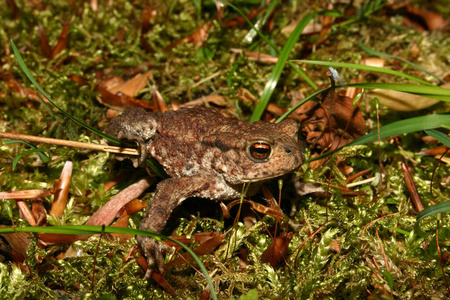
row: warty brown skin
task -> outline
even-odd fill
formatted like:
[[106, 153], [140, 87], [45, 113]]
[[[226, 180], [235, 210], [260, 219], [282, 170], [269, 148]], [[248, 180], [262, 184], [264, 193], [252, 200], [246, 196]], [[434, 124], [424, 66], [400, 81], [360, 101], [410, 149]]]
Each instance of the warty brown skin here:
[[[263, 122], [247, 123], [234, 119], [226, 118], [212, 109], [200, 107], [181, 109], [164, 113], [148, 113], [142, 108], [133, 108], [113, 119], [105, 132], [120, 139], [137, 143], [141, 154], [140, 158], [131, 158], [135, 167], [142, 166], [146, 157], [151, 156], [159, 162], [171, 178], [163, 180], [157, 185], [156, 191], [145, 212], [139, 228], [143, 230], [151, 229], [159, 234], [163, 229], [173, 209], [188, 197], [200, 197], [215, 200], [229, 200], [240, 198], [243, 184], [252, 182], [252, 186], [246, 196], [254, 195], [264, 181], [291, 172], [299, 167], [304, 161], [302, 146], [297, 142], [298, 126], [294, 120], [286, 120], [278, 124]], [[151, 276], [151, 270], [155, 267], [163, 274], [164, 268], [163, 255], [171, 251], [166, 245], [148, 237], [139, 236], [138, 241], [143, 250], [149, 265], [146, 277]], [[117, 159], [122, 160], [126, 157], [118, 155]]]

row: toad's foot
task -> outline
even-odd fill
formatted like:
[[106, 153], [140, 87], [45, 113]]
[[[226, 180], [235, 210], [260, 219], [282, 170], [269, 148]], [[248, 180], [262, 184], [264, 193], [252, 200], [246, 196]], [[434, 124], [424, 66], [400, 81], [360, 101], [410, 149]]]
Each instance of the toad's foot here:
[[148, 155], [148, 148], [153, 140], [155, 135], [158, 124], [158, 119], [156, 115], [147, 113], [142, 107], [134, 108], [129, 110], [115, 118], [110, 122], [106, 130], [106, 133], [115, 137], [122, 141], [130, 141], [136, 143], [139, 147], [140, 154], [138, 158], [120, 154], [117, 154], [116, 157], [118, 160], [122, 160], [126, 158], [130, 158], [134, 167], [143, 166], [145, 160]]
[[160, 274], [163, 274], [165, 270], [164, 267], [164, 255], [173, 252], [172, 248], [161, 242], [155, 240], [155, 239], [145, 236], [138, 236], [137, 238], [140, 246], [144, 252], [144, 254], [147, 259], [147, 270], [145, 275], [145, 279], [151, 278], [150, 277], [154, 268], [156, 268]]

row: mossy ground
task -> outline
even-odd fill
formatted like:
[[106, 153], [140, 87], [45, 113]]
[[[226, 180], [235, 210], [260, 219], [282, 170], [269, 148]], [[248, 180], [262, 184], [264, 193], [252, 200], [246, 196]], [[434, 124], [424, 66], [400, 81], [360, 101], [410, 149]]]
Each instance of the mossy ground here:
[[[12, 77], [24, 87], [33, 89], [10, 53], [9, 42], [13, 38], [31, 72], [56, 103], [72, 115], [103, 131], [107, 123], [106, 107], [97, 101], [98, 72], [129, 78], [132, 69], [152, 70], [154, 80], [137, 97], [151, 102], [151, 85], [155, 85], [166, 100], [182, 103], [212, 94], [225, 95], [230, 111], [237, 107], [244, 120], [249, 118], [253, 105], [239, 100], [236, 96], [240, 88], [245, 88], [258, 98], [274, 65], [252, 61], [242, 54], [231, 53], [230, 48], [240, 48], [276, 55], [266, 43], [257, 38], [250, 45], [243, 38], [250, 29], [246, 23], [225, 29], [214, 20], [208, 38], [198, 50], [193, 44], [182, 43], [169, 51], [162, 50], [175, 41], [188, 36], [207, 21], [212, 21], [216, 11], [214, 3], [205, 0], [200, 13], [195, 5], [196, 1], [155, 2], [156, 16], [144, 38], [154, 51], [145, 51], [141, 42], [141, 19], [144, 3], [119, 0], [99, 3], [97, 12], [92, 9], [89, 2], [65, 1], [15, 1], [21, 14], [14, 19], [14, 10], [5, 1], [0, 3], [1, 80], [0, 85], [0, 131], [79, 141], [99, 141], [98, 137], [65, 118], [48, 104], [28, 99], [11, 86]], [[415, 158], [413, 177], [425, 206], [450, 200], [448, 179], [450, 174], [449, 165], [437, 167], [435, 158], [413, 155], [424, 147], [433, 147], [422, 142], [423, 132], [397, 137], [398, 144], [385, 140], [380, 144], [385, 176], [381, 186], [363, 185], [352, 190], [366, 192], [364, 198], [342, 196], [340, 189], [330, 187], [329, 199], [306, 197], [296, 200], [298, 210], [291, 221], [304, 226], [294, 235], [289, 247], [290, 257], [285, 265], [274, 268], [260, 262], [260, 257], [271, 241], [265, 228], [274, 229], [275, 220], [267, 215], [253, 227], [237, 226], [237, 245], [248, 250], [248, 267], [241, 268], [237, 253], [225, 261], [225, 246], [202, 258], [210, 273], [220, 299], [238, 298], [256, 289], [260, 299], [343, 299], [366, 298], [371, 295], [404, 299], [437, 299], [449, 296], [440, 265], [436, 242], [436, 217], [428, 218], [422, 222], [423, 229], [433, 233], [424, 239], [413, 231], [417, 213], [412, 209], [400, 164], [408, 160], [407, 154]], [[102, 240], [97, 257], [93, 295], [91, 289], [92, 270], [98, 239], [73, 243], [72, 248], [79, 251], [72, 257], [60, 259], [70, 245], [60, 244], [40, 249], [34, 243], [28, 252], [31, 274], [12, 263], [0, 263], [0, 292], [5, 298], [98, 298], [102, 296], [121, 299], [162, 299], [171, 297], [154, 283], [143, 280], [143, 273], [134, 260], [123, 260], [135, 240], [125, 242]], [[12, 171], [12, 159], [29, 148], [21, 144], [0, 145], [0, 186], [3, 191], [50, 187], [59, 175], [66, 159], [75, 162], [70, 201], [62, 220], [53, 220], [53, 224], [81, 224], [113, 195], [144, 173], [139, 173], [106, 193], [102, 186], [124, 169], [133, 170], [129, 163], [118, 163], [109, 154], [49, 145], [40, 145], [51, 157], [50, 163], [42, 163], [35, 154], [24, 156]], [[412, 60], [440, 76], [448, 75], [450, 51], [448, 31], [421, 32], [402, 26], [402, 15], [389, 16], [379, 10], [366, 17], [333, 29], [324, 43], [313, 37], [304, 37], [294, 48], [290, 58], [358, 63], [368, 55], [358, 45], [358, 40], [373, 49]], [[278, 4], [273, 17], [273, 29], [262, 28], [263, 33], [281, 49], [289, 36], [280, 30], [309, 13], [327, 8], [326, 1], [285, 1]], [[181, 298], [198, 299], [207, 284], [202, 275], [187, 266], [176, 266], [164, 275]], [[371, 167], [373, 177], [379, 172], [378, 144], [345, 149], [345, 163], [357, 172]], [[290, 105], [289, 92], [298, 89], [307, 95], [315, 91], [287, 66], [283, 73], [271, 101], [283, 106]], [[193, 218], [179, 220], [177, 234], [207, 231], [228, 232], [231, 226], [216, 212], [214, 218]], [[303, 165], [302, 181], [329, 182], [337, 187], [343, 183], [341, 175], [332, 162], [314, 171]], [[38, 24], [42, 25], [51, 46], [55, 46], [67, 19], [70, 23], [67, 47], [52, 59], [44, 58], [40, 44]], [[384, 108], [380, 109], [381, 125], [404, 118], [449, 110], [448, 104], [441, 103], [428, 109], [412, 113], [400, 113]], [[450, 233], [448, 215], [441, 214], [439, 226], [439, 240], [445, 275], [449, 276], [448, 252]], [[0, 224], [11, 226], [5, 207], [12, 206], [16, 227], [24, 224], [13, 201], [1, 203]], [[326, 69], [319, 66], [305, 66], [308, 76], [318, 84], [327, 83]], [[437, 83], [408, 66], [389, 61], [397, 70]], [[448, 1], [426, 1], [449, 20]], [[234, 1], [246, 14], [259, 7], [261, 1]], [[372, 102], [363, 111], [366, 119], [376, 124], [376, 109]], [[399, 82], [404, 79], [367, 74], [365, 80]], [[358, 70], [346, 69], [340, 73], [347, 81], [358, 76]], [[420, 55], [411, 59], [410, 46], [413, 41], [420, 48]], [[233, 9], [226, 8], [223, 20], [239, 17]], [[82, 86], [70, 79], [74, 75], [84, 77], [88, 83]], [[136, 228], [141, 214], [136, 214], [130, 220], [129, 227]], [[309, 235], [322, 226], [320, 232], [308, 240]], [[349, 7], [342, 5], [335, 7], [341, 11]], [[199, 85], [195, 83], [212, 76]], [[143, 200], [152, 198], [150, 193]]]

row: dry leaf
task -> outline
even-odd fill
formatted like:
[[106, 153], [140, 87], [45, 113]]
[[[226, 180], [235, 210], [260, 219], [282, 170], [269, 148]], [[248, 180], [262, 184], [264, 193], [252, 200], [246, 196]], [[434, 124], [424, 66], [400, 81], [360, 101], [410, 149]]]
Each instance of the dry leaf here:
[[47, 212], [43, 204], [43, 201], [40, 199], [36, 199], [38, 200], [32, 200], [32, 204], [31, 202], [32, 208], [32, 213], [36, 221], [36, 225], [39, 226], [47, 226], [47, 221], [46, 216], [47, 218]]
[[442, 155], [437, 155], [439, 156], [435, 156], [435, 158], [447, 164], [448, 165], [450, 165], [450, 158], [441, 156]]
[[70, 19], [67, 19], [67, 20], [64, 26], [60, 35], [57, 43], [53, 50], [52, 54], [52, 58], [56, 57], [59, 53], [67, 48], [68, 34], [67, 34], [70, 28]]
[[[23, 86], [16, 80], [12, 77], [10, 73], [6, 72], [0, 72], [0, 80], [4, 81], [9, 89], [11, 89], [20, 94], [20, 96], [34, 101], [39, 101], [39, 99], [35, 91], [34, 91]], [[44, 98], [44, 102], [48, 103], [48, 100]]]
[[449, 147], [443, 145], [429, 149], [425, 149], [415, 154], [419, 155], [434, 156], [438, 155], [442, 155], [448, 152], [449, 151]]
[[134, 107], [143, 107], [154, 111], [156, 107], [152, 104], [133, 97], [134, 95], [141, 91], [147, 84], [148, 80], [153, 78], [151, 70], [150, 70], [142, 74], [138, 74], [129, 80], [125, 81], [121, 77], [113, 76], [101, 79], [95, 89], [102, 95], [97, 97], [98, 101], [106, 106], [119, 111]]
[[385, 63], [385, 59], [383, 58], [366, 58], [361, 60], [361, 64], [369, 66], [378, 67], [383, 68]]
[[102, 207], [95, 213], [90, 218], [86, 223], [86, 225], [108, 225], [112, 223], [120, 209], [128, 203], [133, 200], [140, 196], [146, 189], [150, 187], [154, 180], [154, 178], [146, 177], [148, 178], [142, 179], [123, 190], [113, 197]]
[[378, 98], [379, 102], [383, 105], [391, 109], [399, 111], [415, 111], [427, 108], [439, 102], [439, 100], [434, 99], [422, 96], [398, 91], [390, 90], [373, 89], [367, 92], [367, 96], [371, 98]]
[[[259, 100], [254, 97], [247, 89], [241, 87], [241, 88], [238, 89], [238, 93], [236, 97], [243, 101], [251, 102], [256, 104]], [[266, 111], [274, 115], [279, 116], [283, 115], [283, 114], [288, 110], [284, 108], [277, 105], [273, 103], [269, 103], [266, 108]], [[300, 117], [297, 113], [298, 112], [293, 112], [288, 117], [299, 121]]]
[[[7, 255], [12, 258], [14, 262], [23, 262], [26, 257], [26, 251], [30, 244], [33, 237], [32, 233], [24, 232], [16, 232], [9, 234], [0, 234], [7, 242], [11, 248], [11, 252]], [[0, 228], [6, 228], [9, 226], [1, 225], [0, 224]]]
[[123, 180], [129, 176], [130, 176], [129, 172], [125, 172], [117, 176], [111, 180], [110, 180], [104, 184], [104, 191], [107, 191], [113, 187], [118, 183]]
[[162, 96], [156, 88], [155, 86], [153, 87], [152, 98], [153, 102], [156, 108], [157, 106], [158, 110], [158, 111], [163, 112], [163, 113], [170, 110], [168, 106], [164, 100]]
[[265, 263], [269, 263], [272, 267], [276, 267], [278, 264], [286, 259], [287, 255], [288, 248], [294, 234], [291, 232], [288, 233], [282, 232], [272, 243], [264, 252], [261, 256], [261, 262]]
[[152, 29], [152, 26], [150, 20], [155, 21], [158, 13], [158, 11], [152, 4], [148, 3], [146, 3], [142, 11], [141, 31], [141, 36], [143, 36], [147, 33]]
[[[216, 247], [222, 243], [225, 236], [225, 234], [221, 234], [214, 232], [210, 232], [206, 233], [203, 233], [200, 245], [192, 251], [198, 256], [207, 254], [212, 253]], [[176, 265], [182, 264], [188, 262], [193, 261], [192, 256], [188, 253], [184, 253], [183, 255], [171, 261], [164, 266], [167, 268]], [[198, 241], [198, 239], [195, 240]]]
[[[286, 217], [283, 212], [278, 209], [273, 209], [253, 201], [247, 200], [243, 200], [244, 203], [247, 203], [251, 205], [254, 210], [260, 213], [265, 214], [272, 216], [276, 218], [282, 218]], [[232, 201], [227, 205], [227, 209], [229, 210], [234, 206], [240, 203], [240, 199]]]
[[[302, 35], [319, 33], [322, 29], [322, 24], [317, 23], [313, 20], [307, 24], [302, 32]], [[294, 21], [292, 22], [283, 28], [282, 27], [281, 33], [288, 35], [292, 33], [295, 28], [298, 24], [299, 21]]]
[[446, 21], [445, 20], [441, 14], [437, 13], [425, 9], [415, 8], [413, 5], [409, 4], [407, 6], [406, 4], [407, 11], [414, 16], [421, 18], [425, 23], [427, 27], [428, 30], [440, 29], [444, 29], [446, 26], [448, 22]]
[[60, 180], [55, 184], [55, 188], [54, 200], [51, 209], [51, 213], [55, 216], [60, 218], [63, 214], [64, 210], [66, 206], [69, 190], [71, 179], [73, 164], [71, 161], [66, 161], [66, 162], [61, 173]]
[[352, 182], [357, 179], [357, 178], [362, 176], [368, 173], [373, 170], [370, 168], [368, 169], [366, 169], [362, 171], [356, 173], [347, 177], [346, 182], [348, 184]]
[[53, 52], [48, 40], [47, 36], [43, 27], [41, 23], [39, 21], [38, 26], [38, 31], [39, 35], [41, 52], [45, 58], [51, 59], [53, 58], [52, 53]]
[[143, 89], [146, 85], [149, 79], [153, 78], [152, 72], [150, 70], [145, 73], [136, 75], [131, 79], [124, 82], [117, 79], [115, 79], [116, 85], [111, 85], [114, 84], [110, 81], [108, 87], [104, 87], [108, 89], [108, 91], [114, 94], [121, 93], [132, 97]]
[[33, 215], [31, 211], [27, 205], [23, 200], [17, 200], [16, 203], [18, 207], [21, 214], [21, 217], [27, 221], [31, 226], [36, 226], [36, 222]]
[[257, 52], [244, 50], [235, 48], [231, 48], [230, 51], [234, 53], [242, 53], [251, 60], [260, 62], [269, 63], [275, 64], [278, 60], [278, 58], [264, 53]]
[[[118, 219], [112, 226], [112, 227], [127, 228], [128, 224], [128, 220], [130, 215], [128, 214], [127, 210], [124, 210], [122, 214]], [[129, 240], [134, 236], [130, 234], [115, 233], [111, 233], [112, 236], [119, 239], [122, 242]]]
[[261, 188], [261, 189], [263, 192], [264, 197], [266, 200], [269, 208], [276, 210], [278, 210], [281, 214], [282, 212], [279, 206], [271, 192], [267, 189], [265, 185], [264, 184]]
[[207, 39], [209, 35], [209, 31], [213, 24], [212, 22], [208, 22], [201, 26], [189, 36], [185, 38], [175, 41], [169, 45], [164, 48], [163, 51], [169, 51], [174, 48], [178, 45], [184, 43], [190, 43], [195, 45], [195, 49], [196, 49], [200, 48]]
[[86, 234], [82, 235], [61, 234], [45, 233], [38, 233], [38, 235], [40, 242], [43, 242], [47, 244], [62, 243], [68, 243], [77, 241], [82, 240], [86, 240], [93, 235], [91, 235]]
[[[310, 147], [321, 152], [325, 150], [330, 151], [338, 148], [365, 134], [366, 130], [365, 121], [357, 105], [353, 106], [353, 99], [348, 97], [335, 94], [334, 87], [320, 95], [322, 102], [320, 105], [316, 102], [310, 101], [306, 103], [302, 109], [303, 113], [300, 117], [301, 126], [300, 130]], [[316, 162], [310, 166], [317, 165], [321, 165], [321, 162]]]
[[54, 191], [49, 189], [32, 189], [30, 190], [10, 191], [4, 192], [0, 192], [0, 199], [9, 199], [13, 200], [22, 199], [30, 199], [41, 198], [52, 195]]
[[406, 164], [402, 163], [401, 165], [407, 187], [410, 195], [411, 201], [415, 210], [420, 213], [424, 208], [424, 206], [421, 199], [411, 175]]
[[[245, 24], [247, 22], [246, 19], [239, 15], [235, 18], [228, 20], [225, 21], [221, 24], [223, 28], [233, 27], [241, 24]], [[258, 9], [254, 9], [249, 13], [244, 16], [249, 20], [250, 20], [257, 16], [261, 13], [265, 11], [265, 8], [256, 8]]]
[[121, 93], [117, 94], [113, 94], [99, 84], [95, 89], [96, 91], [100, 93], [100, 97], [97, 97], [97, 100], [102, 104], [115, 110], [121, 111], [129, 108], [136, 107], [143, 107], [153, 111], [155, 111], [155, 108], [153, 104], [145, 102], [141, 100]]
[[211, 104], [211, 103], [217, 106], [226, 106], [226, 99], [224, 96], [216, 95], [210, 95], [208, 96], [204, 96], [200, 98], [193, 100], [183, 104], [183, 106], [188, 107], [192, 107], [198, 105], [202, 105], [207, 104], [205, 103]]

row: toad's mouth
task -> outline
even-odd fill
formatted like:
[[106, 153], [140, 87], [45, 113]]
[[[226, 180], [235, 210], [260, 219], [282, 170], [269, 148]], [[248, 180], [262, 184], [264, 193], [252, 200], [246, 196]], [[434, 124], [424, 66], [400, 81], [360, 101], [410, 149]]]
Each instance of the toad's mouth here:
[[248, 182], [265, 181], [280, 177], [284, 175], [292, 172], [298, 170], [303, 162], [301, 156], [298, 159], [296, 156], [292, 162], [288, 164], [271, 164], [271, 168], [263, 167], [259, 167], [255, 166], [255, 168], [247, 168], [248, 172], [245, 172], [241, 178], [240, 178], [242, 182]]
[[296, 171], [297, 168], [293, 169], [290, 169], [273, 173], [264, 174], [256, 174], [253, 176], [246, 176], [240, 179], [244, 183], [249, 183], [259, 181], [265, 181], [280, 177], [282, 176], [290, 173]]

